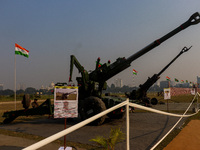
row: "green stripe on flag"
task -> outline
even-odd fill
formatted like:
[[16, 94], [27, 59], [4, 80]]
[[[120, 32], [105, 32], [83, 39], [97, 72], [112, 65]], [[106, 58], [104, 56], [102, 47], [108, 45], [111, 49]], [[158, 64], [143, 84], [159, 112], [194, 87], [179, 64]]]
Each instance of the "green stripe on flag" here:
[[27, 54], [25, 54], [20, 51], [15, 51], [16, 56], [17, 55], [21, 55], [24, 56], [28, 58], [30, 56]]
[[135, 75], [137, 75], [137, 73], [135, 72], [132, 73]]

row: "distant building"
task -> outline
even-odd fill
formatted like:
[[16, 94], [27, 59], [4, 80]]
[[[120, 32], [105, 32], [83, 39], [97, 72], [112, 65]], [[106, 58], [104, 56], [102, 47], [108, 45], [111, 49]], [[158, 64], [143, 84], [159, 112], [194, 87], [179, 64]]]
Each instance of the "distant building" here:
[[190, 86], [190, 84], [188, 83], [184, 83], [184, 87], [187, 88], [191, 87]]
[[173, 87], [176, 85], [175, 81], [170, 81], [170, 86]]
[[53, 89], [55, 85], [53, 81], [52, 81], [48, 88], [49, 89]]
[[20, 90], [25, 90], [25, 85], [21, 83], [19, 84], [18, 85], [17, 89]]
[[197, 83], [199, 83], [200, 85], [200, 76], [197, 76]]
[[200, 77], [198, 75], [197, 78], [197, 83], [199, 86], [197, 87], [200, 87]]
[[123, 83], [122, 79], [118, 79], [120, 78], [116, 79], [115, 80], [115, 86], [117, 87], [121, 87], [119, 88], [123, 87]]
[[184, 88], [188, 88], [189, 87], [189, 83], [178, 83], [180, 84], [176, 84], [174, 87]]
[[3, 90], [3, 84], [0, 84], [0, 90]]
[[40, 89], [44, 90], [45, 89], [43, 84]]
[[[160, 81], [160, 88], [162, 89], [170, 87], [169, 86], [169, 81]], [[170, 83], [171, 85], [171, 82]]]
[[45, 90], [55, 89], [54, 88], [55, 84], [56, 83], [52, 82], [48, 85], [50, 86], [46, 86], [42, 85], [40, 89]]

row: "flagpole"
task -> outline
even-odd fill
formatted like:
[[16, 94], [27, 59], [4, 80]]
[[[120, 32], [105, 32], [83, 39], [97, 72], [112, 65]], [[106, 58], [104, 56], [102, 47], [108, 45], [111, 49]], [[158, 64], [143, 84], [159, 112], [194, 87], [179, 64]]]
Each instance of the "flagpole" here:
[[16, 55], [20, 55], [24, 56], [28, 58], [29, 56], [29, 51], [22, 47], [16, 43], [15, 44], [15, 60], [14, 75], [14, 80], [15, 84], [14, 82], [15, 86], [14, 84], [15, 88], [14, 86], [14, 92], [15, 106], [15, 111], [16, 109]]
[[16, 53], [15, 55], [15, 61], [14, 74], [14, 95], [15, 107], [15, 111], [16, 109]]

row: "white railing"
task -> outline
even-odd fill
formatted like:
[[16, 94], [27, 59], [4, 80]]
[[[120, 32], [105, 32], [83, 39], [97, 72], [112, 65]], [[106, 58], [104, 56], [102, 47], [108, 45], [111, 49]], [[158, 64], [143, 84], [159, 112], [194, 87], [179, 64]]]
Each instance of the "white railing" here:
[[142, 106], [134, 103], [130, 103], [128, 98], [127, 100], [121, 103], [94, 116], [75, 125], [68, 128], [53, 135], [38, 142], [23, 149], [24, 150], [35, 150], [52, 142], [74, 131], [84, 126], [101, 117], [117, 109], [126, 105], [126, 146], [127, 150], [131, 149], [130, 148], [129, 139], [129, 106], [130, 106], [141, 109], [156, 113], [157, 113], [170, 116], [181, 117], [189, 117], [199, 112], [197, 112], [193, 114], [189, 115], [185, 115], [185, 113], [182, 115], [170, 113], [158, 110], [153, 109], [148, 107]]

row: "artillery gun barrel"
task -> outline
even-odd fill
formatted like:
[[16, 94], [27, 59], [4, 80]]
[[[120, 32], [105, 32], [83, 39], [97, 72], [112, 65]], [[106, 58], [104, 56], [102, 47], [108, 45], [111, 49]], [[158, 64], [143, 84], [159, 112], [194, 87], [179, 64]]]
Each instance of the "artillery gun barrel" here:
[[127, 58], [119, 58], [114, 62], [108, 66], [104, 66], [100, 67], [101, 71], [101, 74], [97, 74], [96, 71], [91, 72], [90, 74], [90, 78], [94, 80], [92, 81], [106, 81], [117, 74], [129, 67], [131, 66], [131, 62], [148, 52], [154, 48], [159, 45], [163, 42], [171, 37], [184, 29], [185, 29], [191, 25], [194, 25], [199, 23], [200, 21], [200, 16], [198, 12], [196, 12], [184, 23], [175, 29], [159, 39], [153, 42], [144, 48], [134, 54], [126, 59]]
[[131, 66], [131, 62], [148, 52], [154, 48], [159, 45], [163, 42], [171, 37], [182, 30], [192, 25], [198, 24], [200, 21], [200, 16], [198, 12], [196, 12], [184, 23], [182, 24], [178, 27], [164, 36], [157, 40], [153, 42], [144, 48], [134, 54], [126, 59], [127, 58], [119, 58], [114, 62], [111, 64], [105, 64], [91, 72], [90, 74], [89, 72], [89, 79], [103, 84], [109, 79]]
[[188, 27], [191, 25], [194, 25], [199, 23], [200, 21], [200, 16], [198, 12], [196, 12], [184, 23], [175, 29], [159, 39], [153, 42], [144, 48], [134, 54], [126, 59], [127, 58], [119, 58], [113, 63], [108, 66], [107, 66], [100, 68], [101, 70], [101, 74], [99, 75], [94, 71], [91, 73], [90, 74], [91, 79], [92, 79], [95, 81], [106, 81], [117, 74], [129, 67], [131, 66], [131, 62], [148, 52], [154, 48], [159, 45], [163, 42], [179, 32]]
[[176, 60], [179, 56], [185, 52], [187, 52], [192, 46], [188, 48], [186, 47], [184, 47], [178, 55], [167, 65], [157, 74], [155, 74], [150, 78], [148, 78], [146, 82], [143, 84], [138, 86], [141, 88], [137, 91], [140, 91], [140, 97], [142, 97], [144, 93], [146, 93], [149, 88], [159, 79], [161, 74]]
[[157, 74], [158, 77], [172, 64], [179, 56], [185, 52], [186, 52], [193, 46], [188, 47], [190, 48], [184, 47], [178, 55], [166, 66]]
[[184, 23], [175, 29], [159, 39], [153, 42], [144, 48], [128, 58], [127, 57], [127, 62], [131, 62], [130, 63], [139, 57], [143, 55], [154, 48], [159, 45], [163, 42], [165, 41], [174, 35], [190, 26], [190, 25], [194, 25], [199, 23], [200, 21], [200, 16], [198, 12], [195, 13]]

